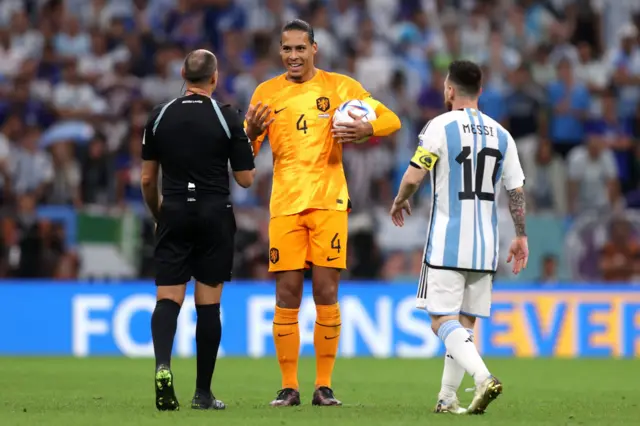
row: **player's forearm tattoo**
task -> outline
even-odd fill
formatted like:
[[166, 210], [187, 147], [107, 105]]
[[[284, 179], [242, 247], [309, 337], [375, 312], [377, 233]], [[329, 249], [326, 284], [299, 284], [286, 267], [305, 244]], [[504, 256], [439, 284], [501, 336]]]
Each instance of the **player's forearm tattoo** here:
[[526, 236], [526, 204], [524, 192], [522, 188], [516, 188], [516, 189], [508, 191], [509, 197], [509, 208], [514, 224], [517, 237], [518, 236]]

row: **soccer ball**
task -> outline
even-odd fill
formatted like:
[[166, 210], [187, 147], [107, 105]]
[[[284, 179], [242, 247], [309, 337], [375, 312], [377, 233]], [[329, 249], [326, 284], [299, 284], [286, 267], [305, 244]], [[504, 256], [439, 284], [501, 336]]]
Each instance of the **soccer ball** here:
[[[365, 102], [360, 100], [350, 100], [341, 104], [335, 111], [333, 117], [333, 127], [339, 129], [341, 122], [352, 122], [355, 120], [347, 113], [350, 111], [355, 115], [362, 117], [364, 121], [374, 121], [377, 117], [373, 108]], [[361, 143], [365, 142], [370, 138], [366, 137], [354, 142], [357, 143]]]

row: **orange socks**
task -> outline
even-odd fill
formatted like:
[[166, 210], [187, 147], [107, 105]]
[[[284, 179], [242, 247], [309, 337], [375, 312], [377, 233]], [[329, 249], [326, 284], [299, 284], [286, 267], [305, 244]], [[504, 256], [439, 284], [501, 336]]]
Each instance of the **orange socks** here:
[[339, 305], [337, 303], [333, 305], [316, 305], [317, 315], [314, 331], [314, 343], [316, 355], [316, 388], [323, 386], [331, 387], [331, 379], [337, 353], [338, 347], [341, 324]]
[[298, 317], [299, 309], [292, 309], [280, 308], [276, 306], [273, 324], [273, 335], [276, 352], [282, 375], [282, 389], [289, 388], [298, 390], [299, 387], [297, 375], [298, 371], [298, 363], [300, 351], [300, 335], [298, 321]]
[[[300, 348], [300, 335], [298, 321], [299, 309], [288, 309], [276, 307], [273, 325], [273, 334], [277, 356], [282, 375], [282, 388], [290, 388], [298, 390], [299, 386], [297, 377]], [[331, 379], [338, 347], [341, 323], [339, 305], [318, 305], [316, 323], [314, 329], [314, 343], [316, 355], [316, 388], [322, 386], [331, 387]]]

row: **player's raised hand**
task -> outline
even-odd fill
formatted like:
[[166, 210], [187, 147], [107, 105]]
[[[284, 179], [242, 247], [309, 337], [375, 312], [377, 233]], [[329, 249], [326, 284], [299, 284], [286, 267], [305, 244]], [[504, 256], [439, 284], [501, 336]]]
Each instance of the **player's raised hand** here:
[[340, 122], [336, 123], [337, 127], [332, 130], [333, 136], [337, 139], [339, 143], [352, 143], [366, 138], [373, 135], [373, 128], [370, 122], [363, 120], [363, 117], [355, 114], [351, 111], [348, 111], [349, 116], [355, 121], [351, 122]]
[[528, 241], [526, 236], [521, 237], [516, 237], [513, 241], [511, 245], [509, 250], [509, 254], [507, 259], [507, 263], [511, 263], [513, 261], [512, 269], [513, 273], [517, 275], [520, 271], [526, 268], [528, 261], [529, 252], [528, 247]]
[[250, 105], [246, 114], [245, 117], [247, 124], [246, 132], [249, 139], [254, 140], [265, 131], [268, 127], [275, 119], [275, 117], [269, 118], [271, 114], [271, 110], [268, 105], [262, 105], [262, 102], [259, 102], [255, 105]]
[[390, 215], [393, 223], [396, 226], [402, 227], [404, 224], [404, 216], [403, 212], [405, 211], [410, 217], [411, 213], [411, 207], [409, 202], [410, 201], [406, 200], [401, 203], [397, 203], [394, 201], [390, 211]]

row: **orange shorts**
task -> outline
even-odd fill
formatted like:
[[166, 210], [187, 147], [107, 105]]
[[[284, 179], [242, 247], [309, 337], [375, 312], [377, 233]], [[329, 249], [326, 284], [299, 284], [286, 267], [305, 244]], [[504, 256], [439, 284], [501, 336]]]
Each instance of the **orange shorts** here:
[[270, 263], [269, 272], [274, 272], [298, 270], [309, 268], [310, 263], [318, 266], [342, 269], [346, 269], [348, 226], [348, 212], [344, 211], [322, 210], [310, 209], [297, 214], [271, 218], [269, 226], [269, 234], [270, 246], [269, 257]]

